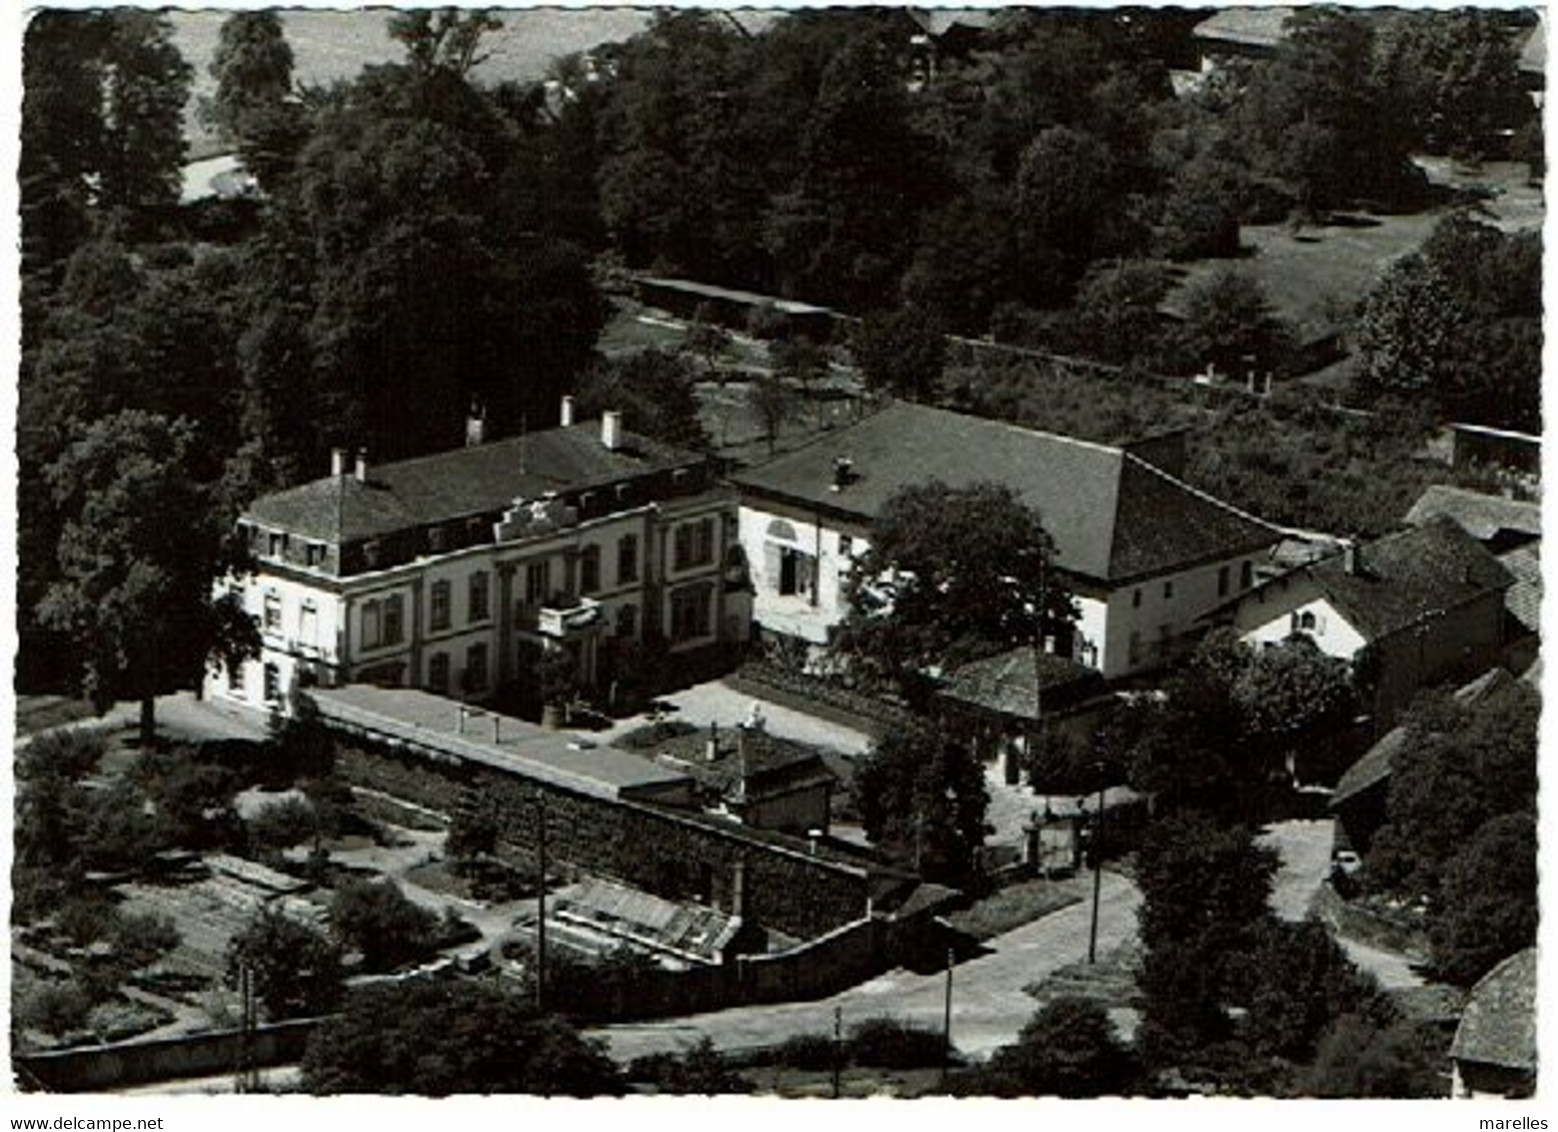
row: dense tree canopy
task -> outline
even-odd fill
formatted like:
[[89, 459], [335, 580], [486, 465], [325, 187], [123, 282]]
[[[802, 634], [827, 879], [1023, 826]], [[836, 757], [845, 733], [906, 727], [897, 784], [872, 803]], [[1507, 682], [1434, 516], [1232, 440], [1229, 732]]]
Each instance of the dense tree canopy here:
[[224, 21], [209, 69], [217, 84], [215, 92], [201, 108], [203, 115], [228, 142], [236, 146], [246, 169], [268, 188], [288, 172], [306, 130], [303, 111], [293, 92], [293, 55], [277, 11], [235, 12]]
[[249, 970], [256, 996], [263, 1004], [267, 1015], [272, 1021], [298, 1017], [321, 1017], [339, 1005], [343, 992], [340, 950], [324, 933], [271, 909], [261, 909], [243, 930], [230, 941], [227, 958], [229, 984], [236, 984], [243, 969]]
[[526, 1002], [490, 983], [420, 979], [361, 988], [349, 995], [344, 1012], [324, 1023], [311, 1039], [302, 1066], [304, 1088], [314, 1095], [369, 1093], [442, 1097], [458, 1093], [504, 1093], [584, 1097], [621, 1094], [624, 1088], [617, 1070], [598, 1043], [584, 1039], [561, 1019], [536, 1016]]
[[850, 787], [867, 836], [927, 876], [955, 880], [969, 876], [985, 836], [985, 817], [989, 799], [982, 767], [969, 741], [944, 725], [917, 724], [884, 735], [857, 767]]
[[70, 636], [83, 660], [82, 688], [100, 712], [121, 698], [141, 701], [143, 739], [151, 741], [153, 697], [199, 681], [213, 654], [230, 663], [258, 649], [255, 627], [228, 596], [214, 597], [214, 584], [226, 566], [223, 549], [226, 531], [217, 527], [190, 467], [197, 434], [191, 425], [132, 409], [92, 423], [49, 470], [49, 483], [64, 519], [57, 552], [58, 580], [49, 586], [39, 606], [40, 621]]

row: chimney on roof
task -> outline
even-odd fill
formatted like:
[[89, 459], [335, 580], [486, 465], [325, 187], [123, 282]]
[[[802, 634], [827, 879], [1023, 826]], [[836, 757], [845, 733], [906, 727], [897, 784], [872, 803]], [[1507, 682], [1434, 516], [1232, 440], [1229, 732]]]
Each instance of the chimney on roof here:
[[367, 450], [364, 448], [359, 448], [356, 454], [355, 477], [359, 483], [366, 483], [368, 474], [368, 463]]
[[466, 446], [480, 446], [485, 440], [485, 408], [480, 401], [473, 400], [466, 422]]
[[1344, 571], [1350, 575], [1358, 575], [1362, 573], [1362, 563], [1360, 551], [1356, 540], [1349, 538], [1341, 541], [1343, 560]]
[[851, 458], [841, 456], [834, 459], [833, 479], [831, 490], [835, 492], [841, 492], [853, 479], [853, 463]]
[[571, 427], [574, 423], [574, 398], [570, 395], [563, 395], [561, 399], [559, 423], [561, 427]]
[[347, 453], [345, 449], [337, 447], [331, 450], [331, 474], [333, 478], [339, 478], [345, 474]]
[[733, 867], [730, 915], [734, 918], [743, 918], [745, 914], [746, 880], [746, 865], [744, 861], [736, 861]]
[[717, 724], [711, 722], [708, 737], [705, 743], [705, 760], [711, 763], [718, 760], [718, 733]]
[[622, 425], [622, 411], [604, 411], [601, 418], [601, 441], [604, 447], [611, 451], [618, 451], [623, 445]]

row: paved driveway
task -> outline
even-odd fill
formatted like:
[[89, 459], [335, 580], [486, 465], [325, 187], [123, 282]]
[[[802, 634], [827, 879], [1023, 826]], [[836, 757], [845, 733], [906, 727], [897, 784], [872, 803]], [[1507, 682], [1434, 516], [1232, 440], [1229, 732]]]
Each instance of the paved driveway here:
[[[870, 1017], [889, 1015], [939, 1031], [943, 1020], [945, 973], [919, 974], [898, 969], [832, 997], [814, 1002], [744, 1007], [657, 1022], [607, 1027], [594, 1032], [607, 1040], [619, 1061], [651, 1053], [686, 1049], [707, 1035], [717, 1047], [732, 1049], [773, 1045], [797, 1034], [832, 1033], [835, 1006], [842, 1009], [844, 1028]], [[1091, 904], [1086, 900], [987, 941], [991, 952], [958, 965], [953, 972], [952, 1041], [962, 1053], [983, 1056], [1012, 1041], [1038, 1006], [1021, 988], [1066, 965], [1086, 958]], [[1140, 895], [1133, 885], [1120, 875], [1105, 873], [1101, 892], [1098, 949], [1101, 954], [1134, 936]]]

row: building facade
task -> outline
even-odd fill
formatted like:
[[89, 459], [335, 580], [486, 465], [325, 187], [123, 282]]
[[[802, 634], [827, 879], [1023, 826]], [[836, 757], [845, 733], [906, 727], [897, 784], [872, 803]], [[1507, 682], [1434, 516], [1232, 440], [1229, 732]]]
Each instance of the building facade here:
[[1276, 645], [1296, 635], [1307, 638], [1326, 655], [1369, 667], [1363, 678], [1372, 686], [1376, 725], [1388, 727], [1422, 687], [1483, 671], [1498, 659], [1506, 640], [1504, 596], [1514, 579], [1495, 557], [1449, 518], [1442, 517], [1362, 546], [1349, 544], [1339, 553], [1267, 581], [1212, 617], [1236, 628], [1242, 638], [1254, 645]]
[[552, 430], [374, 468], [337, 453], [331, 476], [256, 500], [240, 518], [256, 563], [251, 576], [227, 580], [260, 628], [264, 648], [258, 658], [208, 677], [207, 693], [257, 707], [283, 706], [294, 687], [367, 682], [481, 700], [501, 688], [523, 688], [542, 653], [563, 649], [573, 658], [580, 683], [602, 688], [657, 651], [685, 655], [748, 637], [749, 602], [741, 569], [730, 567], [736, 531], [735, 497], [715, 485], [703, 458], [624, 431], [619, 413], [576, 425], [565, 407], [563, 426]]
[[936, 480], [955, 487], [990, 481], [1008, 486], [1036, 511], [1055, 544], [1054, 564], [1076, 601], [1080, 619], [1068, 652], [1076, 659], [1112, 678], [1154, 668], [1173, 656], [1204, 614], [1255, 585], [1255, 569], [1280, 538], [1273, 528], [1192, 488], [1132, 448], [1111, 447], [918, 405], [899, 402], [810, 446], [734, 476], [740, 495], [739, 540], [752, 576], [754, 621], [763, 630], [822, 647], [847, 613], [846, 578], [868, 546], [873, 520], [888, 500], [904, 487]]

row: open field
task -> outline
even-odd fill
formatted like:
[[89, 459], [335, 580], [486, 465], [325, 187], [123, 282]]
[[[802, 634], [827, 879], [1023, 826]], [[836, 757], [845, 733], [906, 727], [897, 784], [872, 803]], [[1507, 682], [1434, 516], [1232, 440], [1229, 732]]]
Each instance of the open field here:
[[[480, 83], [529, 82], [543, 77], [553, 58], [632, 36], [649, 24], [649, 9], [598, 7], [577, 9], [539, 8], [498, 13], [504, 28], [489, 35], [482, 44], [488, 58], [472, 72]], [[281, 15], [295, 59], [295, 78], [300, 85], [326, 84], [355, 77], [364, 66], [398, 60], [403, 53], [387, 33], [388, 10], [382, 9], [359, 10], [288, 10]], [[195, 115], [200, 97], [214, 90], [209, 67], [227, 11], [211, 10], [169, 11], [175, 31], [175, 43], [195, 72], [193, 96], [185, 114], [194, 158], [213, 152], [214, 140]]]
[[[1238, 260], [1204, 260], [1184, 265], [1181, 289], [1230, 265], [1247, 272], [1261, 284], [1276, 310], [1307, 338], [1342, 319], [1366, 293], [1387, 263], [1419, 247], [1448, 210], [1442, 208], [1409, 215], [1351, 215], [1338, 217], [1338, 223], [1293, 228], [1286, 224], [1250, 225], [1242, 228], [1242, 242], [1248, 255]], [[1528, 185], [1525, 164], [1491, 163], [1476, 172], [1457, 169], [1445, 160], [1422, 158], [1420, 162], [1435, 184], [1489, 192], [1481, 210], [1487, 219], [1506, 229], [1541, 228], [1543, 213], [1541, 188]]]

